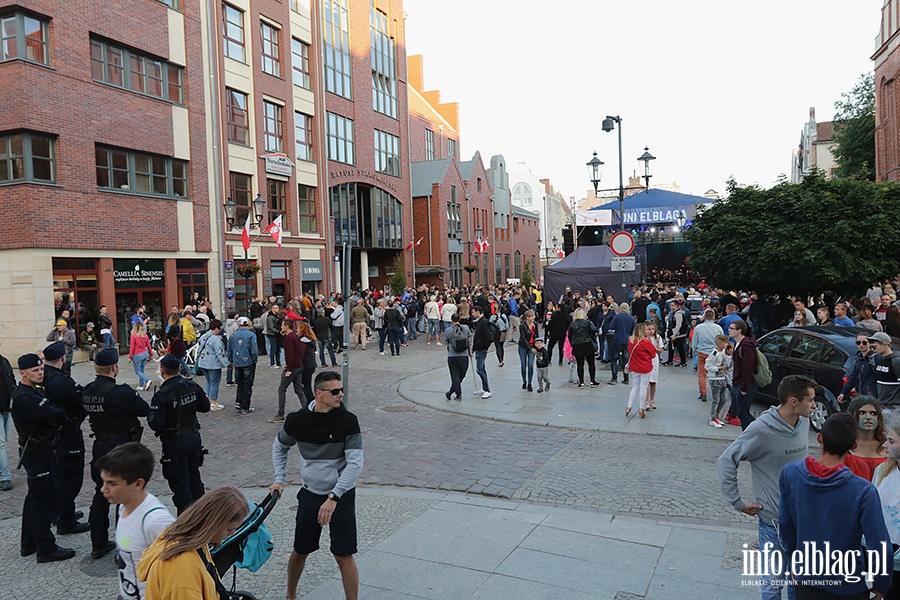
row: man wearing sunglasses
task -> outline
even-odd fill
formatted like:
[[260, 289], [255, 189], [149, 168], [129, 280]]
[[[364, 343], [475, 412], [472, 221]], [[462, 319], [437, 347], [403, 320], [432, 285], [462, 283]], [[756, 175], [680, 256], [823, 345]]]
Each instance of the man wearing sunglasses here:
[[856, 390], [856, 395], [876, 395], [876, 377], [874, 369], [877, 357], [870, 346], [867, 333], [859, 333], [856, 338], [857, 351], [852, 368], [848, 374], [847, 379], [837, 399], [839, 403], [843, 403], [846, 397], [852, 390]]
[[289, 451], [295, 444], [299, 446], [302, 484], [299, 494], [293, 548], [288, 564], [287, 583], [287, 600], [295, 600], [299, 580], [309, 554], [318, 550], [322, 527], [329, 525], [332, 552], [340, 569], [346, 599], [358, 599], [359, 573], [353, 556], [357, 551], [357, 539], [355, 505], [355, 485], [363, 466], [362, 438], [357, 417], [342, 404], [343, 390], [340, 374], [334, 371], [322, 371], [316, 377], [314, 383], [314, 401], [305, 408], [288, 415], [274, 442], [272, 455], [275, 481], [269, 489], [283, 494]]
[[900, 354], [893, 350], [891, 343], [891, 338], [887, 333], [878, 332], [868, 336], [869, 346], [877, 356], [875, 368], [875, 374], [877, 382], [876, 398], [881, 402], [883, 407], [900, 405]]

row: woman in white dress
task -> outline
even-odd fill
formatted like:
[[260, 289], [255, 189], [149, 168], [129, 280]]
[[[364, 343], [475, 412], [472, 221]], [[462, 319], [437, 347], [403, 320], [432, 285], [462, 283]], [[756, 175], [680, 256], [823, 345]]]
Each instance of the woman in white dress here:
[[653, 368], [650, 375], [648, 388], [647, 409], [656, 409], [655, 398], [655, 394], [659, 376], [660, 358], [665, 346], [664, 341], [657, 331], [655, 323], [647, 320], [646, 324], [648, 337], [656, 349], [656, 355], [653, 359]]

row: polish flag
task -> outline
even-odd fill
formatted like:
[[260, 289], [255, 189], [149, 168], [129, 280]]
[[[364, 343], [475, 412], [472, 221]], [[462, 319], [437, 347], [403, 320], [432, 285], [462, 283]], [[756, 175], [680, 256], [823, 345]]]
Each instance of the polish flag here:
[[489, 244], [488, 240], [484, 239], [486, 240], [481, 241], [481, 252], [483, 253], [487, 253], [489, 245]]
[[482, 250], [482, 244], [481, 239], [482, 238], [478, 237], [475, 242], [475, 253], [476, 255], [481, 254]]
[[407, 251], [411, 249], [416, 245], [412, 239], [407, 245], [405, 248], [405, 251]]
[[278, 248], [282, 248], [282, 217], [280, 214], [275, 220], [270, 223], [265, 230], [266, 232], [270, 234], [273, 239], [277, 244]]
[[251, 211], [248, 211], [247, 218], [241, 235], [242, 239], [242, 245], [244, 250], [248, 251], [251, 245], [250, 238], [251, 215]]
[[561, 258], [565, 257], [565, 253], [561, 247], [557, 247], [556, 250], [557, 255]]
[[414, 246], [417, 247], [421, 244], [424, 239], [424, 236], [423, 236], [416, 242]]

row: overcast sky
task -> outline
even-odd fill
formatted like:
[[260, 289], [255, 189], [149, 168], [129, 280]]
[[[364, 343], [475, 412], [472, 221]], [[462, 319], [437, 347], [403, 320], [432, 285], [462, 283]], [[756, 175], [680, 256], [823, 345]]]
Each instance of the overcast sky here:
[[835, 101], [873, 67], [874, 40], [879, 28], [882, 0], [756, 0], [748, 3], [717, 0], [561, 0], [554, 2], [531, 0], [405, 0], [407, 54], [424, 54], [425, 89], [440, 89], [443, 102], [460, 102], [461, 159], [480, 151], [487, 164], [493, 154], [502, 154], [510, 165], [524, 160], [535, 175], [548, 178], [565, 197], [583, 197], [590, 186], [585, 165], [594, 150], [605, 163], [601, 188], [618, 187], [617, 132], [604, 133], [600, 125], [605, 115], [621, 115], [623, 122], [624, 181], [639, 166], [636, 160], [646, 144], [656, 158], [652, 183], [678, 183], [682, 192], [701, 194], [711, 188], [723, 193], [727, 179], [769, 187], [790, 170], [792, 150], [796, 147], [812, 106], [819, 122], [833, 119]]

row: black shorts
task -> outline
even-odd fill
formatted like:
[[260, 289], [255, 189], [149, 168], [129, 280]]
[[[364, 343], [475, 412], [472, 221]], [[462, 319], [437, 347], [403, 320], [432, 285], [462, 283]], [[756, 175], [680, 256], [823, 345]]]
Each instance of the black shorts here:
[[[298, 494], [298, 504], [293, 549], [299, 554], [309, 554], [319, 549], [319, 545], [322, 529], [318, 522], [318, 512], [328, 496], [315, 494], [304, 488]], [[355, 507], [355, 489], [351, 489], [340, 498], [334, 511], [329, 525], [331, 540], [331, 553], [339, 557], [357, 554], [357, 537]]]

